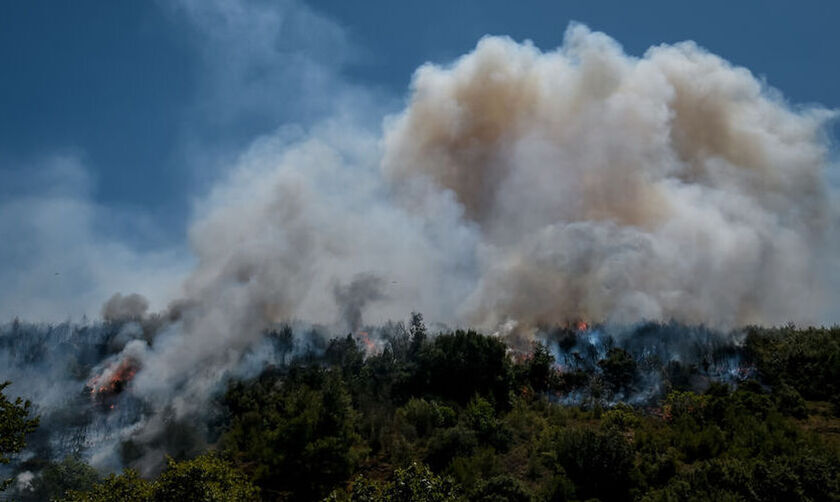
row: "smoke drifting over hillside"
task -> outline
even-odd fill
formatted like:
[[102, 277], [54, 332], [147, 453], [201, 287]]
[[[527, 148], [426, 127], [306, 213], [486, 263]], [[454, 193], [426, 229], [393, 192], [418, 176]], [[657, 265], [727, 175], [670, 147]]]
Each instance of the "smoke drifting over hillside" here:
[[[825, 124], [834, 114], [820, 108], [794, 108], [749, 73], [690, 43], [651, 48], [642, 58], [629, 57], [607, 36], [573, 24], [562, 47], [550, 53], [503, 37], [485, 37], [473, 51], [448, 66], [425, 65], [416, 72], [406, 109], [385, 120], [383, 134], [371, 133], [344, 115], [303, 133], [291, 128], [257, 141], [203, 204], [190, 236], [198, 265], [184, 284], [184, 296], [158, 317], [146, 317], [143, 333], [127, 336], [123, 352], [109, 356], [113, 368], [129, 357], [134, 377], [126, 390], [148, 407], [141, 420], [123, 429], [123, 438], [146, 444], [171, 420], [199, 413], [226, 376], [269, 360], [257, 356], [264, 331], [279, 322], [300, 320], [354, 330], [420, 310], [431, 322], [530, 333], [539, 326], [581, 320], [611, 323], [666, 320], [731, 327], [749, 323], [817, 322], [831, 320], [830, 258], [836, 249], [834, 196], [824, 180], [829, 156]], [[140, 320], [149, 304], [141, 297], [111, 298], [102, 311], [107, 319]], [[157, 451], [148, 465], [163, 457]]]
[[830, 284], [823, 284], [828, 257], [835, 248], [835, 213], [824, 177], [829, 155], [825, 124], [834, 114], [823, 109], [794, 109], [744, 69], [735, 67], [691, 43], [654, 47], [641, 58], [629, 57], [607, 36], [573, 24], [561, 49], [546, 53], [500, 36], [483, 38], [474, 51], [446, 67], [425, 65], [416, 72], [407, 109], [385, 121], [383, 139], [356, 130], [352, 121], [335, 120], [293, 139], [290, 132], [260, 141], [242, 160], [238, 170], [211, 197], [208, 215], [194, 227], [191, 237], [200, 262], [186, 289], [190, 304], [211, 316], [220, 311], [225, 319], [276, 321], [292, 317], [331, 323], [343, 307], [335, 302], [335, 283], [348, 284], [360, 273], [376, 277], [387, 287], [365, 313], [376, 322], [418, 308], [435, 320], [492, 327], [509, 318], [528, 325], [582, 319], [630, 322], [642, 319], [670, 319], [726, 325], [825, 321]]
[[828, 111], [792, 109], [743, 68], [735, 68], [691, 43], [651, 48], [641, 60], [626, 56], [613, 40], [580, 26], [569, 28], [563, 48], [548, 54], [503, 38], [484, 38], [475, 50], [447, 69], [428, 65], [416, 72], [410, 106], [385, 132], [384, 171], [399, 183], [425, 177], [434, 187], [451, 190], [481, 234], [477, 249], [479, 283], [460, 311], [471, 320], [494, 323], [509, 317], [520, 320], [561, 322], [573, 318], [633, 321], [643, 318], [674, 318], [684, 321], [732, 324], [819, 320], [824, 293], [819, 283], [833, 218], [823, 180], [827, 149], [823, 128]]

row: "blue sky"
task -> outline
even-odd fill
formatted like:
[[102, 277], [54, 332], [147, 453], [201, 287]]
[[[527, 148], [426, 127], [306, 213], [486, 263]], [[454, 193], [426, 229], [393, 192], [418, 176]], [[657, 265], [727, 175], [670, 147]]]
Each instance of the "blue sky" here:
[[[792, 103], [820, 103], [829, 108], [840, 108], [840, 67], [836, 63], [836, 50], [840, 45], [840, 3], [819, 1], [596, 2], [592, 1], [516, 2], [492, 0], [406, 2], [326, 0], [295, 2], [184, 0], [140, 2], [9, 0], [0, 3], [0, 231], [5, 243], [0, 253], [0, 278], [20, 291], [18, 297], [49, 296], [40, 307], [27, 308], [0, 294], [0, 319], [16, 313], [37, 315], [49, 311], [80, 288], [96, 298], [103, 275], [132, 280], [120, 271], [138, 261], [158, 263], [164, 275], [186, 266], [185, 237], [195, 202], [222, 176], [232, 159], [257, 137], [292, 123], [306, 127], [346, 106], [366, 108], [372, 123], [401, 108], [413, 70], [426, 61], [446, 62], [470, 50], [482, 35], [495, 34], [530, 40], [545, 51], [559, 45], [569, 21], [579, 21], [616, 39], [629, 54], [640, 55], [652, 45], [689, 39], [764, 78]], [[111, 269], [92, 271], [101, 251], [118, 258]], [[66, 271], [55, 253], [80, 260]]]

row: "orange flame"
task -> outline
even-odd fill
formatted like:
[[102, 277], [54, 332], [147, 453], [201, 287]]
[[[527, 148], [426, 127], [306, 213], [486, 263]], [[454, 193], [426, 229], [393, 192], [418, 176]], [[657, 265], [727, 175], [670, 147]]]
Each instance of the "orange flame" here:
[[576, 323], [576, 330], [579, 331], [588, 331], [589, 329], [589, 324], [585, 321], [581, 320]]
[[130, 358], [126, 358], [116, 363], [111, 363], [98, 375], [93, 376], [86, 384], [93, 396], [115, 394], [122, 391], [135, 375], [139, 368], [139, 364], [134, 360]]
[[362, 342], [365, 346], [367, 353], [372, 353], [375, 349], [375, 344], [371, 341], [367, 332], [362, 331], [358, 333], [358, 337]]

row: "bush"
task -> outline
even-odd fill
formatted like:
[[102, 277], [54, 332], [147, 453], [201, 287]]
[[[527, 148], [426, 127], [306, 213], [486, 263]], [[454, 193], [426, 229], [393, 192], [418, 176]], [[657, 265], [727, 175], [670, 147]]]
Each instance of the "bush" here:
[[335, 486], [348, 478], [357, 464], [363, 450], [361, 439], [356, 430], [357, 413], [353, 408], [350, 396], [339, 373], [335, 372], [304, 373], [288, 379], [282, 386], [274, 385], [256, 387], [251, 390], [232, 389], [227, 397], [237, 410], [226, 433], [222, 437], [221, 444], [265, 492], [285, 493], [300, 499], [322, 498]]
[[204, 455], [193, 460], [177, 463], [170, 460], [167, 468], [154, 484], [152, 502], [251, 502], [258, 498], [259, 491], [243, 474], [221, 459], [212, 455]]
[[[26, 445], [26, 436], [34, 432], [40, 420], [36, 417], [31, 417], [31, 402], [18, 397], [13, 401], [8, 400], [3, 391], [12, 383], [7, 381], [0, 384], [0, 465], [10, 463], [12, 455], [19, 453]], [[0, 478], [0, 492], [5, 489], [12, 483], [11, 479], [4, 480]]]
[[512, 370], [506, 347], [500, 340], [473, 332], [456, 331], [452, 334], [442, 334], [424, 346], [419, 355], [418, 368], [413, 380], [413, 391], [416, 396], [427, 394], [453, 400], [464, 406], [477, 394], [490, 400], [497, 408], [503, 409], [509, 406], [509, 394], [513, 388]]
[[208, 454], [189, 461], [179, 462], [169, 459], [167, 468], [155, 482], [149, 482], [141, 479], [135, 471], [129, 470], [118, 476], [112, 475], [102, 482], [85, 491], [70, 491], [64, 501], [69, 502], [251, 502], [259, 499], [259, 490], [239, 471], [216, 455]]
[[86, 491], [69, 491], [64, 501], [69, 502], [147, 502], [152, 500], [153, 484], [140, 478], [137, 472], [133, 470], [127, 470], [119, 475], [112, 474], [100, 483], [96, 484]]
[[605, 380], [613, 392], [626, 391], [632, 386], [636, 377], [637, 363], [628, 352], [620, 348], [611, 348], [607, 353], [606, 358], [598, 362], [599, 367], [602, 369]]
[[489, 479], [480, 481], [470, 495], [469, 500], [477, 502], [529, 502], [531, 498], [530, 494], [520, 481], [510, 476], [504, 475], [500, 475]]
[[415, 430], [420, 437], [425, 437], [435, 429], [442, 427], [448, 427], [454, 425], [456, 418], [456, 413], [452, 408], [439, 404], [435, 401], [430, 402], [423, 399], [412, 398], [406, 405], [396, 411], [397, 416], [405, 419]]
[[62, 497], [69, 491], [82, 491], [92, 488], [100, 479], [95, 469], [75, 457], [68, 457], [58, 463], [51, 463], [41, 471], [40, 475], [34, 478], [31, 484], [31, 490], [24, 494], [28, 500], [53, 500]]
[[561, 431], [555, 441], [556, 455], [556, 462], [577, 487], [576, 495], [583, 499], [594, 497], [606, 500], [626, 500], [630, 498], [635, 454], [627, 438], [615, 430], [598, 431], [590, 428], [566, 428]]

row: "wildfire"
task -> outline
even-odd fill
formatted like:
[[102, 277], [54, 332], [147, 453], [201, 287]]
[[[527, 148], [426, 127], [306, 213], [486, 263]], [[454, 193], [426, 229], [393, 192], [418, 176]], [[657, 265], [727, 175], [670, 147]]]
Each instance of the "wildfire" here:
[[375, 345], [370, 338], [368, 333], [361, 330], [358, 334], [358, 338], [365, 346], [366, 350], [370, 355], [375, 349]]
[[86, 383], [93, 397], [112, 395], [120, 393], [135, 375], [139, 368], [139, 364], [134, 360], [130, 358], [126, 358], [118, 362], [112, 362], [99, 374], [94, 376]]
[[580, 320], [576, 322], [575, 327], [578, 332], [588, 331], [590, 326], [589, 325], [586, 321]]

